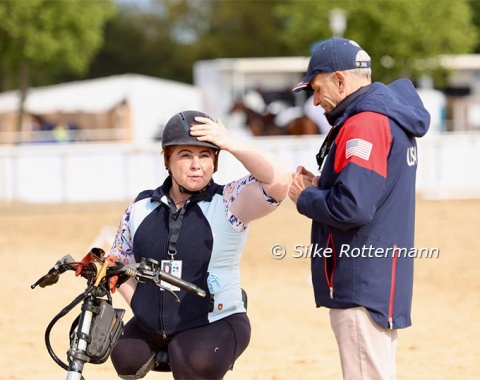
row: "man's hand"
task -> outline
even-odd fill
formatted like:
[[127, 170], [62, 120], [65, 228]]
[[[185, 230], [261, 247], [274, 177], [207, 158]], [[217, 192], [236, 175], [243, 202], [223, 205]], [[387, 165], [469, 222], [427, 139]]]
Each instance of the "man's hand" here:
[[292, 183], [289, 189], [289, 196], [292, 201], [296, 204], [300, 195], [304, 189], [314, 186], [318, 186], [319, 177], [315, 175], [309, 171], [302, 166], [299, 166], [296, 171], [292, 176]]

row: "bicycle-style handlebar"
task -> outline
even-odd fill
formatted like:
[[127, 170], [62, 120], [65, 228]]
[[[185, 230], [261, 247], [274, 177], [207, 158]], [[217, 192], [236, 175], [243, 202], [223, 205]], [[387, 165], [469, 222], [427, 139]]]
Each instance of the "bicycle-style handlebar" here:
[[[69, 270], [75, 271], [76, 275], [87, 279], [88, 283], [86, 290], [78, 296], [58, 314], [52, 320], [47, 327], [45, 334], [45, 341], [49, 354], [57, 364], [67, 371], [67, 380], [84, 380], [82, 373], [84, 364], [88, 362], [99, 364], [103, 363], [109, 356], [123, 328], [122, 318], [124, 310], [113, 308], [111, 294], [115, 289], [130, 278], [135, 278], [138, 282], [150, 283], [166, 291], [180, 302], [180, 298], [170, 288], [163, 285], [163, 281], [180, 289], [205, 298], [206, 292], [194, 284], [162, 271], [157, 260], [143, 258], [140, 263], [128, 264], [123, 264], [105, 256], [105, 252], [99, 248], [94, 248], [79, 262], [74, 260], [72, 256], [67, 255], [62, 258], [43, 276], [30, 286], [33, 290], [38, 285], [43, 288], [57, 283], [60, 275]], [[76, 333], [72, 333], [75, 328], [73, 323], [70, 335], [70, 348], [67, 353], [69, 364], [64, 363], [55, 353], [50, 343], [50, 332], [57, 321], [68, 313], [82, 301], [82, 311], [76, 322], [78, 327]]]
[[116, 270], [115, 267], [112, 268], [114, 276], [117, 273], [124, 273], [135, 278], [139, 281], [152, 283], [159, 287], [163, 287], [159, 284], [164, 281], [187, 292], [195, 294], [201, 297], [206, 297], [206, 292], [194, 284], [173, 275], [167, 273], [160, 269], [158, 261], [151, 259], [142, 259], [140, 263], [130, 264], [124, 265]]
[[[73, 270], [85, 277], [93, 275], [101, 275], [102, 278], [96, 278], [96, 283], [99, 283], [119, 275], [124, 281], [126, 277], [132, 277], [141, 282], [148, 282], [166, 290], [170, 290], [161, 285], [162, 280], [185, 291], [201, 297], [206, 297], [206, 292], [194, 284], [167, 273], [161, 270], [158, 261], [151, 259], [147, 259], [143, 258], [140, 263], [126, 264], [115, 262], [112, 266], [108, 266], [104, 272], [98, 270], [98, 267], [89, 267], [83, 263], [75, 261], [72, 256], [67, 255], [62, 258], [43, 276], [35, 284], [31, 285], [32, 290], [38, 285], [43, 288], [58, 283], [59, 275], [69, 270]], [[102, 259], [104, 268], [106, 259]], [[80, 271], [78, 267], [85, 266]]]
[[48, 273], [41, 277], [35, 284], [31, 285], [31, 288], [34, 289], [38, 284], [41, 288], [55, 284], [58, 280], [60, 274], [70, 269], [74, 269], [69, 265], [77, 262], [69, 255], [67, 255], [57, 261], [57, 262], [48, 272]]

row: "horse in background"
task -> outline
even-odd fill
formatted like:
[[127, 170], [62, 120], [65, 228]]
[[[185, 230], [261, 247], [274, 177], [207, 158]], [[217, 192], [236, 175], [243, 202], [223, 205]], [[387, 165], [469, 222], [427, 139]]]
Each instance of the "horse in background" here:
[[316, 123], [305, 115], [301, 116], [302, 117], [297, 118], [289, 123], [287, 127], [287, 135], [316, 135], [320, 134], [319, 128]]
[[[254, 136], [307, 135], [316, 135], [320, 134], [317, 124], [302, 112], [298, 112], [299, 107], [290, 108], [292, 115], [285, 117], [281, 121], [282, 111], [276, 113], [269, 111], [268, 106], [264, 112], [259, 112], [247, 106], [243, 100], [236, 100], [229, 111], [230, 115], [234, 112], [240, 112], [244, 113], [246, 126], [248, 127]], [[288, 111], [288, 107], [284, 112], [284, 117]]]
[[236, 100], [229, 111], [230, 115], [235, 112], [240, 112], [244, 114], [245, 118], [245, 123], [253, 135], [254, 136], [269, 136], [280, 135], [284, 134], [283, 129], [278, 127], [275, 122], [275, 115], [270, 113], [261, 113], [256, 111], [249, 107], [241, 100]]

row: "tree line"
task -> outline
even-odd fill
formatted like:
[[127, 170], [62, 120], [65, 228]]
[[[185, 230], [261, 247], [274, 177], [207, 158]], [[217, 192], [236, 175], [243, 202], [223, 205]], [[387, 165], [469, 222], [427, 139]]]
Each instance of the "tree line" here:
[[192, 66], [196, 61], [220, 58], [294, 56], [309, 56], [311, 47], [315, 42], [332, 36], [334, 32], [330, 26], [332, 10], [341, 9], [346, 21], [342, 36], [356, 40], [372, 56], [374, 80], [389, 82], [401, 76], [417, 80], [424, 74], [434, 77], [436, 88], [444, 86], [447, 73], [437, 63], [436, 58], [443, 54], [463, 54], [479, 52], [480, 2], [475, 0], [357, 0], [339, 0], [335, 1], [315, 0], [128, 0], [31, 0], [17, 1], [1, 0], [0, 5], [0, 69], [1, 91], [20, 88], [25, 91], [30, 87], [126, 73], [135, 73], [190, 83], [193, 79]]

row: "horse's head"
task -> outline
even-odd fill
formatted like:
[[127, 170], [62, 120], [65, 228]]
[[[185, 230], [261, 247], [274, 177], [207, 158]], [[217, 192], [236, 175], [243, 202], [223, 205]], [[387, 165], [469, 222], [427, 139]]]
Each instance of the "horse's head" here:
[[239, 100], [236, 100], [232, 105], [228, 112], [230, 114], [234, 112], [239, 111], [246, 113], [250, 111], [243, 101]]

